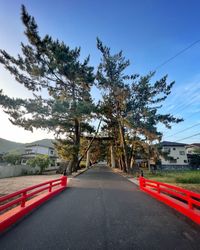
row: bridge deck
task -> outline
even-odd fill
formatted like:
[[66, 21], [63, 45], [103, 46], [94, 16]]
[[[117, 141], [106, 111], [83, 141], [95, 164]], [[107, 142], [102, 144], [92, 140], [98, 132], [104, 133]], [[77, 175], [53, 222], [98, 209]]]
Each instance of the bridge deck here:
[[164, 249], [199, 249], [200, 243], [200, 233], [199, 228], [195, 224], [165, 205], [152, 198], [146, 194], [139, 191], [138, 187], [121, 176], [110, 171], [109, 168], [99, 166], [90, 170], [71, 181], [68, 189], [56, 197], [47, 202], [0, 237], [0, 249], [23, 249], [28, 250], [37, 249], [88, 249]]

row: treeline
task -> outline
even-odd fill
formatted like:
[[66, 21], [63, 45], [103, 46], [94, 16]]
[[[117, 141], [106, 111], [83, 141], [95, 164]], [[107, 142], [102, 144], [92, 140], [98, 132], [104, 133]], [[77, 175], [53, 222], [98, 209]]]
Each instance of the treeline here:
[[[31, 131], [35, 128], [41, 128], [54, 132], [57, 139], [56, 146], [59, 156], [71, 162], [68, 166], [68, 172], [76, 171], [80, 163], [80, 157], [85, 155], [89, 149], [84, 135], [95, 135], [95, 130], [91, 123], [95, 119], [101, 122], [101, 133], [109, 137], [109, 141], [104, 142], [104, 153], [109, 152], [109, 159], [112, 166], [119, 167], [125, 171], [129, 171], [129, 167], [133, 164], [138, 151], [142, 152], [148, 159], [157, 155], [153, 142], [161, 140], [162, 134], [156, 129], [159, 122], [170, 128], [171, 124], [183, 121], [170, 114], [163, 114], [159, 113], [162, 103], [170, 93], [174, 82], [167, 83], [167, 76], [153, 82], [154, 71], [145, 76], [126, 73], [130, 63], [124, 56], [122, 51], [113, 55], [110, 49], [97, 38], [97, 48], [101, 54], [101, 59], [97, 69], [90, 65], [89, 56], [84, 60], [80, 60], [81, 48], [71, 48], [63, 42], [54, 39], [48, 35], [41, 37], [38, 31], [38, 27], [33, 16], [29, 15], [24, 6], [22, 6], [21, 18], [25, 28], [25, 35], [27, 39], [27, 44], [21, 43], [21, 53], [15, 58], [4, 50], [0, 50], [0, 63], [14, 76], [17, 81], [34, 94], [32, 99], [11, 98], [0, 90], [0, 104], [9, 116], [12, 123]], [[94, 85], [101, 91], [102, 99], [95, 105], [91, 95], [91, 89]], [[96, 155], [98, 150], [93, 150]]]

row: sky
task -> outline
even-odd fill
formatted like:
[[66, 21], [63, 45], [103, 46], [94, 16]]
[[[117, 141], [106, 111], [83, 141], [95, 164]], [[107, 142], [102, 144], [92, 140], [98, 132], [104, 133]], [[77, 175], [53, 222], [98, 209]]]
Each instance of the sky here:
[[[55, 38], [63, 41], [72, 48], [79, 46], [81, 47], [81, 59], [90, 54], [91, 61], [91, 65], [97, 66], [100, 60], [100, 55], [96, 47], [96, 37], [99, 37], [106, 45], [110, 47], [113, 53], [123, 50], [125, 57], [130, 60], [131, 64], [128, 70], [129, 73], [137, 73], [144, 75], [156, 69], [156, 73], [154, 80], [160, 79], [164, 75], [168, 74], [168, 81], [176, 81], [171, 94], [165, 102], [161, 112], [166, 113], [170, 113], [178, 117], [182, 117], [184, 122], [174, 125], [170, 131], [159, 124], [159, 130], [164, 133], [163, 140], [174, 141], [186, 143], [200, 142], [200, 41], [173, 59], [161, 66], [164, 62], [200, 39], [200, 27], [199, 29], [200, 17], [199, 13], [200, 5], [200, 1], [196, 0], [175, 0], [171, 1], [167, 0], [103, 0], [99, 1], [89, 0], [29, 0], [25, 1], [21, 0], [0, 0], [0, 48], [5, 50], [12, 55], [17, 55], [20, 51], [20, 43], [26, 41], [23, 33], [24, 29], [20, 19], [20, 12], [21, 4], [25, 5], [29, 13], [34, 16], [39, 27], [39, 31], [41, 36], [48, 34]], [[36, 130], [32, 133], [11, 124], [7, 116], [0, 106], [0, 138], [21, 142], [31, 142], [35, 140], [46, 138], [53, 138], [53, 134], [40, 130]], [[0, 88], [8, 96], [26, 98], [31, 97], [31, 93], [18, 83], [14, 79], [0, 64]], [[94, 88], [92, 92], [95, 99], [99, 99], [99, 94]]]

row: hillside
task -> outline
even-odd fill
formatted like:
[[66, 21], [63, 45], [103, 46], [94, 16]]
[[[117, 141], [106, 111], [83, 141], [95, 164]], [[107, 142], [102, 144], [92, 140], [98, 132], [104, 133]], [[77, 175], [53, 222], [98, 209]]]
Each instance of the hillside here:
[[15, 142], [0, 138], [0, 150], [1, 154], [3, 152], [7, 152], [17, 149], [24, 148], [24, 145], [26, 144], [20, 143]]
[[26, 145], [34, 144], [38, 144], [48, 146], [53, 147], [53, 144], [51, 139], [44, 139], [36, 141], [29, 143], [19, 143], [11, 141], [1, 138], [0, 139], [0, 153], [7, 152], [11, 153], [15, 153], [22, 154], [24, 151]]

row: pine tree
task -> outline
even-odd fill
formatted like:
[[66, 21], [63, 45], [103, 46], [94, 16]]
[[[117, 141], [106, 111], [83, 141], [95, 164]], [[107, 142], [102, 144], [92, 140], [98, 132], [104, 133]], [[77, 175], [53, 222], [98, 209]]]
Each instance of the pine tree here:
[[3, 94], [3, 91], [0, 92], [0, 104], [4, 110], [10, 117], [10, 121], [15, 125], [20, 126], [28, 130], [33, 130], [33, 128], [42, 128], [54, 131], [56, 135], [64, 134], [70, 148], [72, 155], [69, 172], [76, 169], [79, 155], [81, 131], [86, 128], [87, 119], [91, 117], [91, 113], [94, 107], [90, 94], [90, 89], [94, 81], [93, 67], [89, 66], [89, 57], [80, 63], [80, 48], [71, 49], [65, 43], [58, 40], [53, 40], [51, 36], [46, 35], [42, 38], [39, 34], [37, 25], [34, 18], [28, 14], [24, 6], [22, 6], [22, 21], [25, 26], [25, 34], [28, 41], [27, 45], [21, 43], [22, 53], [16, 58], [10, 55], [5, 50], [0, 50], [0, 63], [4, 65], [5, 69], [11, 73], [19, 83], [32, 92], [34, 97], [30, 99], [11, 98]]
[[126, 60], [121, 50], [118, 54], [111, 55], [110, 48], [107, 47], [97, 38], [97, 47], [100, 51], [102, 55], [101, 63], [99, 65], [97, 75], [98, 86], [101, 91], [103, 91], [103, 101], [102, 105], [103, 115], [105, 117], [106, 127], [114, 137], [113, 145], [118, 156], [120, 167], [125, 171], [129, 170], [131, 159], [133, 155], [134, 144], [135, 138], [139, 137], [141, 141], [146, 140], [147, 145], [151, 145], [152, 141], [161, 139], [162, 135], [157, 129], [157, 123], [163, 123], [166, 127], [170, 128], [171, 124], [183, 121], [170, 114], [160, 114], [159, 110], [162, 106], [161, 104], [167, 97], [171, 93], [171, 89], [175, 82], [167, 83], [167, 75], [154, 83], [150, 82], [155, 73], [150, 73], [143, 77], [137, 74], [131, 75], [126, 75], [126, 69], [130, 64], [128, 60]]

